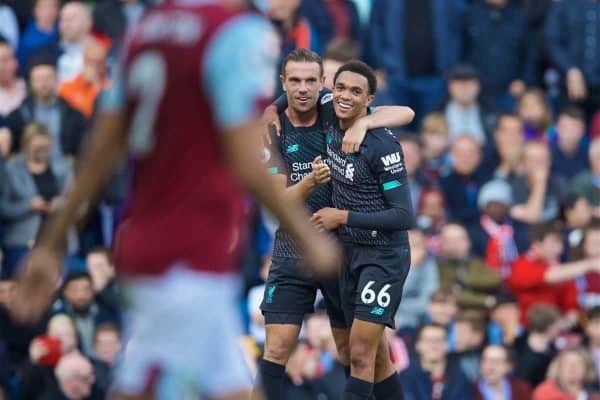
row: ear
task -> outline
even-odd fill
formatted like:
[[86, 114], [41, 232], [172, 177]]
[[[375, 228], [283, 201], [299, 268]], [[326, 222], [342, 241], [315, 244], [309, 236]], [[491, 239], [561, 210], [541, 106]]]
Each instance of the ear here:
[[285, 81], [285, 76], [281, 74], [280, 74], [279, 78], [282, 86], [282, 90], [285, 92], [286, 91], [284, 83]]
[[366, 106], [370, 106], [373, 101], [374, 101], [374, 97], [376, 97], [372, 94], [371, 94], [367, 96], [367, 101]]

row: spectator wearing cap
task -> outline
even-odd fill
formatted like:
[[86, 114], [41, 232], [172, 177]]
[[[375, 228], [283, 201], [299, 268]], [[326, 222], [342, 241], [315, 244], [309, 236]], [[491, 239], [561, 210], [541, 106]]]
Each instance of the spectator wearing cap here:
[[562, 109], [559, 114], [556, 125], [557, 138], [550, 144], [551, 148], [552, 166], [551, 171], [553, 176], [559, 176], [568, 180], [588, 168], [587, 156], [588, 150], [588, 142], [585, 136], [585, 116], [582, 110], [576, 107], [573, 106]]
[[600, 137], [591, 143], [588, 154], [590, 169], [581, 172], [573, 178], [570, 184], [571, 190], [578, 195], [585, 196], [592, 208], [592, 212], [595, 218], [600, 218]]
[[396, 104], [410, 104], [415, 111], [416, 117], [412, 127], [417, 127], [424, 116], [435, 108], [436, 104], [442, 99], [444, 91], [444, 74], [458, 62], [461, 54], [461, 23], [464, 10], [464, 2], [457, 0], [427, 0], [421, 1], [399, 0], [377, 0], [372, 7], [369, 38], [367, 43], [370, 64], [384, 73], [390, 90]]
[[499, 288], [502, 281], [500, 275], [492, 269], [486, 266], [481, 258], [471, 255], [471, 243], [464, 227], [454, 222], [443, 227], [441, 234], [441, 250], [437, 260], [439, 271], [440, 286], [454, 291], [457, 295], [459, 306], [464, 307], [487, 309], [494, 306], [495, 302], [493, 295]]
[[444, 193], [448, 209], [449, 218], [460, 222], [468, 226], [479, 221], [480, 213], [477, 207], [477, 200], [480, 189], [489, 177], [489, 173], [485, 169], [480, 168], [482, 157], [480, 143], [470, 135], [464, 134], [456, 138], [452, 145], [450, 153], [452, 160], [452, 170], [445, 176], [440, 179], [440, 187]]
[[515, 361], [509, 349], [503, 346], [497, 345], [489, 345], [483, 350], [481, 361], [480, 379], [476, 383], [476, 387], [475, 400], [494, 400], [498, 399], [527, 400], [531, 400], [532, 389], [530, 385], [526, 382], [517, 378], [511, 377], [511, 372], [515, 365]]
[[491, 106], [486, 103], [481, 95], [481, 86], [478, 74], [474, 67], [468, 64], [459, 64], [448, 72], [448, 80], [447, 89], [449, 97], [443, 104], [440, 110], [444, 113], [449, 127], [449, 135], [451, 141], [460, 135], [465, 134], [471, 135], [482, 145], [487, 141], [491, 134], [496, 123], [496, 114]]
[[491, 267], [504, 277], [508, 276], [511, 264], [518, 255], [518, 248], [516, 242], [516, 236], [525, 241], [523, 251], [527, 246], [525, 234], [520, 232], [526, 229], [515, 226], [509, 218], [509, 211], [512, 204], [512, 193], [510, 185], [506, 181], [499, 179], [495, 179], [485, 184], [480, 190], [478, 200], [478, 206], [482, 213], [478, 224], [472, 224], [468, 230], [473, 246], [473, 253], [484, 259], [487, 266]]
[[411, 267], [403, 288], [403, 299], [396, 314], [397, 326], [401, 329], [405, 328], [416, 329], [426, 313], [428, 304], [432, 294], [438, 289], [439, 283], [438, 268], [434, 258], [428, 255], [425, 238], [422, 232], [418, 230], [411, 230], [409, 233], [409, 241], [411, 249]]
[[567, 193], [567, 184], [563, 178], [551, 175], [551, 154], [547, 144], [540, 142], [529, 142], [524, 145], [521, 172], [511, 183], [514, 204], [510, 214], [513, 219], [523, 223], [532, 224], [551, 221], [559, 216], [560, 206]]
[[532, 84], [535, 64], [535, 52], [533, 48], [529, 30], [527, 16], [522, 9], [508, 0], [485, 0], [472, 3], [465, 14], [464, 31], [465, 60], [474, 66], [479, 71], [484, 95], [491, 100], [500, 108], [506, 111], [512, 110], [518, 97], [523, 94], [527, 85]]
[[42, 49], [58, 45], [59, 36], [57, 23], [59, 8], [59, 0], [35, 0], [33, 8], [33, 20], [29, 22], [20, 39], [19, 47], [17, 55], [22, 74], [28, 71], [30, 67], [29, 63], [32, 57]]
[[554, 2], [546, 21], [545, 30], [545, 41], [550, 61], [559, 69], [565, 91], [564, 98], [582, 104], [589, 118], [600, 106], [600, 8], [595, 0], [572, 0], [566, 1]]
[[108, 322], [117, 324], [117, 316], [102, 303], [98, 301], [94, 292], [92, 279], [86, 272], [76, 272], [68, 275], [63, 284], [60, 298], [53, 304], [53, 313], [64, 313], [72, 317], [75, 322], [78, 334], [81, 340], [81, 347], [84, 354], [93, 355], [93, 340], [96, 329], [100, 324]]
[[551, 361], [556, 354], [556, 349], [554, 346], [554, 342], [561, 332], [561, 316], [560, 312], [556, 307], [545, 304], [535, 304], [527, 311], [527, 323], [529, 332], [525, 340], [518, 341], [516, 348], [517, 359], [515, 371], [514, 372], [515, 376], [528, 382], [532, 387], [536, 386], [546, 378], [546, 373]]
[[527, 253], [520, 256], [513, 264], [507, 283], [508, 287], [517, 297], [521, 310], [522, 323], [526, 323], [526, 317], [529, 310], [536, 303], [548, 304], [559, 308], [565, 315], [565, 323], [571, 326], [575, 324], [578, 318], [578, 294], [575, 282], [576, 278], [589, 272], [600, 270], [600, 259], [586, 259], [581, 261], [564, 264], [560, 264], [560, 257], [563, 251], [563, 234], [561, 225], [553, 221], [531, 227], [531, 246]]
[[516, 345], [526, 332], [520, 321], [520, 312], [516, 297], [505, 288], [501, 288], [495, 295], [495, 304], [490, 313], [490, 320], [488, 324], [488, 340], [490, 344], [502, 345], [514, 349]]
[[51, 151], [52, 157], [67, 156], [75, 157], [78, 153], [86, 128], [86, 121], [84, 116], [72, 107], [58, 95], [57, 76], [56, 68], [52, 62], [41, 58], [31, 66], [29, 77], [31, 88], [31, 94], [27, 96], [19, 108], [10, 113], [7, 119], [7, 126], [10, 130], [12, 135], [12, 152], [18, 152], [20, 148], [20, 142], [24, 127], [31, 122], [36, 122], [46, 126], [53, 138], [53, 146]]

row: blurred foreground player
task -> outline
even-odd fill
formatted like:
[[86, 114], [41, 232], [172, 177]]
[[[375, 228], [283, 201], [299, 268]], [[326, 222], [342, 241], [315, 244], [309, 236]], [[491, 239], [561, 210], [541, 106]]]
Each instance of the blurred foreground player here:
[[271, 210], [283, 226], [296, 240], [312, 266], [322, 271], [335, 269], [338, 251], [331, 241], [311, 228], [307, 217], [293, 203], [282, 201], [282, 192], [276, 190], [261, 163], [262, 149], [260, 135], [264, 128], [254, 116], [271, 92], [278, 44], [267, 22], [257, 15], [242, 12], [243, 1], [168, 0], [148, 13], [133, 31], [125, 48], [122, 72], [113, 89], [104, 95], [90, 148], [64, 208], [53, 218], [29, 260], [22, 281], [16, 317], [26, 321], [39, 318], [52, 298], [60, 272], [61, 254], [67, 232], [88, 201], [96, 196], [128, 149], [135, 160], [132, 199], [128, 216], [119, 229], [115, 251], [116, 262], [123, 274], [130, 311], [126, 331], [129, 341], [116, 372], [115, 399], [189, 398], [190, 394], [212, 399], [247, 399], [251, 385], [237, 341], [240, 332], [235, 301], [237, 290], [235, 267], [238, 244], [244, 235], [242, 195], [234, 176]]

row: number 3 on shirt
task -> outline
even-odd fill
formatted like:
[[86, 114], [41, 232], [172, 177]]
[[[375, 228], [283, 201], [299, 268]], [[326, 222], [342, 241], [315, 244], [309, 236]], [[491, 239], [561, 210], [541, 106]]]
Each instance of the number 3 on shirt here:
[[130, 130], [130, 149], [132, 154], [136, 156], [144, 156], [153, 150], [155, 142], [154, 129], [157, 113], [166, 89], [167, 65], [162, 55], [154, 51], [148, 51], [140, 54], [133, 60], [129, 69], [127, 84], [128, 97], [136, 102], [136, 108], [133, 115]]

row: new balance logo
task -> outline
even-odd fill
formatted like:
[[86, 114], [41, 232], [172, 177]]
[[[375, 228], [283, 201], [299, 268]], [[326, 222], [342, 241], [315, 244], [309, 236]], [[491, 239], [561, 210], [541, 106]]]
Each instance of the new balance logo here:
[[401, 161], [401, 157], [399, 152], [394, 152], [396, 153], [389, 154], [383, 157], [381, 157], [381, 160], [386, 167], [388, 167], [394, 164], [400, 163]]
[[293, 144], [288, 146], [286, 151], [288, 154], [296, 152], [299, 150], [299, 144]]
[[353, 178], [355, 170], [353, 163], [349, 163], [346, 165], [345, 174], [345, 178], [351, 181], [353, 181]]
[[370, 313], [374, 315], [381, 316], [384, 314], [384, 308], [380, 307], [374, 307], [371, 311]]

